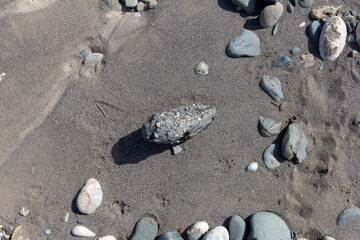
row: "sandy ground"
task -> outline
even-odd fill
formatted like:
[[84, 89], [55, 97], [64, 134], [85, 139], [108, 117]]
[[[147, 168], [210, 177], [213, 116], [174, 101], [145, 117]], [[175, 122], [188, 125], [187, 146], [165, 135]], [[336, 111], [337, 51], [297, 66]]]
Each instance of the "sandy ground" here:
[[[143, 13], [141, 17], [132, 17], [128, 14], [106, 14], [99, 9], [98, 0], [78, 1], [36, 1], [31, 5], [24, 1], [0, 0], [0, 72], [7, 72], [0, 84], [0, 171], [1, 192], [0, 205], [0, 225], [14, 225], [14, 220], [23, 205], [30, 209], [29, 215], [16, 221], [23, 225], [30, 239], [71, 239], [70, 231], [79, 219], [99, 236], [111, 234], [123, 240], [129, 236], [136, 221], [142, 216], [154, 216], [160, 225], [159, 233], [185, 228], [196, 221], [207, 220], [211, 227], [223, 224], [225, 218], [237, 213], [245, 218], [258, 211], [265, 210], [272, 211], [283, 217], [292, 231], [300, 232], [310, 240], [328, 234], [338, 239], [360, 239], [359, 220], [339, 228], [336, 224], [337, 215], [345, 207], [360, 205], [359, 176], [360, 69], [355, 60], [346, 56], [353, 49], [360, 50], [358, 46], [348, 44], [336, 62], [324, 62], [324, 72], [317, 70], [320, 62], [317, 45], [309, 39], [306, 28], [297, 27], [303, 21], [310, 25], [309, 10], [297, 7], [294, 14], [284, 13], [280, 21], [278, 34], [273, 38], [270, 29], [262, 29], [258, 26], [245, 26], [255, 31], [261, 40], [262, 54], [254, 58], [233, 59], [226, 56], [225, 47], [231, 39], [243, 29], [248, 15], [237, 12], [227, 0], [194, 1], [190, 0], [177, 1], [163, 0], [153, 10]], [[167, 146], [154, 145], [143, 141], [140, 131], [142, 124], [152, 113], [191, 103], [205, 103], [217, 107], [217, 117], [207, 130], [183, 144], [184, 151], [174, 157]], [[296, 116], [309, 141], [307, 158], [300, 166], [285, 162], [275, 170], [267, 170], [261, 159], [262, 151], [276, 139], [261, 137], [257, 131], [257, 120], [260, 115], [282, 121], [284, 127], [292, 115]], [[90, 216], [80, 215], [74, 206], [74, 198], [85, 181], [91, 177], [98, 179], [104, 191], [104, 199], [100, 208]], [[263, 74], [277, 76], [281, 81], [287, 106], [286, 111], [280, 113], [258, 86]], [[303, 53], [312, 53], [316, 57], [314, 66], [305, 68], [296, 56], [293, 64], [283, 69], [275, 68], [273, 63], [295, 46], [301, 47]], [[90, 47], [105, 54], [106, 64], [99, 71], [81, 69], [82, 56], [78, 53], [85, 47]], [[360, 3], [355, 0], [335, 1], [318, 1], [315, 5], [325, 4], [343, 5], [342, 11], [356, 10], [360, 13]], [[193, 70], [200, 61], [205, 61], [211, 68], [208, 76], [198, 76]], [[259, 170], [254, 173], [245, 173], [244, 168], [253, 161], [259, 162]], [[97, 40], [100, 33], [109, 40], [105, 47]], [[47, 237], [42, 233], [49, 228], [54, 232]], [[71, 217], [67, 223], [62, 220], [68, 211]]]

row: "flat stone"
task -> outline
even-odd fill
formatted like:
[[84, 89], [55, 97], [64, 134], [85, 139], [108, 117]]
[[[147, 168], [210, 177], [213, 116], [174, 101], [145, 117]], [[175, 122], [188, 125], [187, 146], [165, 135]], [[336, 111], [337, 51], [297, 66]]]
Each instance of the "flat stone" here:
[[360, 209], [356, 207], [350, 207], [341, 211], [341, 212], [338, 216], [337, 220], [337, 224], [338, 226], [342, 226], [348, 224], [348, 223], [357, 219], [360, 218]]
[[275, 5], [270, 5], [264, 8], [261, 13], [259, 18], [260, 22], [260, 25], [264, 28], [272, 27], [273, 26], [277, 23], [281, 16], [283, 12], [283, 6], [280, 2], [276, 2]]
[[122, 9], [122, 7], [118, 0], [100, 0], [99, 2], [99, 6], [101, 10], [105, 12], [112, 11], [121, 11]]
[[304, 54], [303, 56], [302, 54], [300, 58], [302, 59], [301, 64], [304, 64], [305, 67], [309, 67], [314, 65], [315, 62], [314, 57], [312, 54]]
[[173, 146], [172, 149], [172, 153], [173, 155], [177, 155], [178, 153], [182, 152], [182, 150], [181, 146], [177, 145], [175, 146]]
[[251, 57], [260, 55], [261, 51], [260, 44], [260, 40], [257, 35], [253, 32], [245, 29], [238, 35], [233, 38], [228, 45], [226, 51], [227, 55], [230, 57], [238, 58], [239, 57]]
[[258, 122], [258, 129], [261, 136], [266, 137], [274, 136], [279, 134], [281, 130], [281, 122], [277, 122], [269, 118], [264, 118], [260, 116]]
[[153, 219], [148, 217], [144, 217], [139, 220], [138, 221], [136, 224], [131, 237], [130, 240], [154, 240], [157, 234], [158, 229], [158, 225], [156, 221]]
[[282, 156], [289, 160], [293, 161], [293, 163], [298, 164], [302, 163], [304, 159], [305, 159], [307, 155], [306, 153], [306, 149], [308, 142], [308, 141], [302, 129], [297, 126], [295, 122], [291, 124], [290, 123], [282, 141], [282, 149], [281, 147]]
[[293, 62], [293, 61], [290, 57], [286, 56], [283, 56], [277, 60], [275, 64], [277, 67], [282, 68]]
[[359, 47], [360, 47], [360, 24], [357, 24], [356, 31], [356, 41]]
[[93, 63], [100, 62], [103, 58], [103, 54], [99, 53], [90, 53], [90, 54], [86, 56], [83, 62], [83, 65], [91, 64]]
[[170, 232], [163, 234], [159, 236], [157, 240], [184, 240], [178, 232]]
[[346, 24], [347, 31], [348, 33], [352, 33], [353, 30], [350, 23], [348, 22], [344, 23]]
[[342, 6], [341, 5], [337, 7], [331, 6], [319, 6], [312, 9], [310, 13], [311, 17], [315, 19], [316, 20], [320, 20], [324, 18], [326, 16], [335, 16], [336, 14]]
[[229, 240], [229, 235], [228, 231], [225, 227], [221, 226], [217, 226], [206, 233], [202, 239], [203, 240]]
[[281, 218], [274, 214], [269, 212], [258, 212], [250, 217], [249, 225], [249, 229], [248, 240], [256, 239], [261, 240], [291, 240], [290, 230], [286, 224]]
[[255, 12], [256, 4], [256, 0], [231, 0], [231, 2], [238, 6], [242, 9], [247, 13], [253, 13]]
[[319, 46], [320, 55], [323, 60], [328, 61], [334, 61], [341, 53], [344, 47], [346, 42], [347, 32], [345, 22], [339, 17], [335, 16], [328, 20], [325, 24], [322, 30], [320, 35]]
[[290, 3], [288, 3], [287, 7], [287, 11], [290, 13], [294, 13], [295, 9], [293, 5]]
[[298, 0], [299, 5], [304, 8], [310, 8], [312, 5], [314, 0]]
[[282, 157], [281, 156], [281, 144], [277, 143], [273, 143], [275, 144], [271, 144], [268, 148], [267, 147], [263, 153], [262, 157], [265, 165], [268, 169], [274, 169], [280, 166], [280, 164], [284, 161]]
[[318, 41], [319, 39], [322, 28], [322, 27], [319, 21], [313, 21], [309, 26], [309, 32], [311, 37], [314, 41]]
[[301, 51], [300, 48], [296, 47], [293, 47], [290, 51], [291, 54], [294, 55], [295, 55]]
[[186, 232], [186, 234], [187, 240], [197, 240], [201, 239], [202, 236], [209, 230], [209, 226], [207, 222], [203, 221], [201, 221], [192, 225]]
[[231, 240], [245, 240], [246, 238], [246, 224], [244, 220], [239, 215], [235, 215], [231, 217], [229, 221], [229, 227], [228, 225], [229, 231], [229, 235]]
[[283, 98], [283, 96], [281, 88], [281, 83], [279, 79], [275, 77], [272, 78], [272, 77], [265, 75], [262, 78], [261, 82], [260, 80], [260, 86], [263, 91], [268, 94], [271, 98], [277, 102], [281, 102]]
[[90, 177], [82, 188], [78, 196], [76, 201], [76, 205], [79, 211], [85, 214], [90, 214], [94, 213], [97, 208], [101, 205], [103, 193], [99, 182], [95, 179]]

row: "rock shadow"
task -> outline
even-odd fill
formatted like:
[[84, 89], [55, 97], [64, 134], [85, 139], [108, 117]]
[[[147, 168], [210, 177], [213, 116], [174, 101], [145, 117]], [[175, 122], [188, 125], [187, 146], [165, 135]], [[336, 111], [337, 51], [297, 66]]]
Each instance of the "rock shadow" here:
[[258, 18], [248, 18], [244, 25], [244, 28], [248, 30], [256, 30], [263, 29], [263, 27], [261, 26], [259, 21]]
[[234, 12], [240, 12], [236, 9], [236, 5], [234, 4], [229, 0], [218, 0], [218, 4], [220, 7], [221, 8], [227, 11]]
[[119, 139], [119, 140], [112, 148], [111, 153], [114, 161], [117, 165], [128, 164], [135, 164], [147, 159], [149, 157], [153, 155], [159, 154], [167, 150], [170, 150], [171, 146], [169, 145], [163, 145], [151, 143], [144, 140], [142, 136], [142, 130], [141, 128], [137, 130]]
[[319, 48], [319, 39], [318, 41], [314, 41], [311, 37], [310, 35], [309, 26], [307, 26], [305, 32], [306, 35], [308, 39], [308, 49], [309, 53], [310, 53], [319, 59], [322, 59], [320, 55]]

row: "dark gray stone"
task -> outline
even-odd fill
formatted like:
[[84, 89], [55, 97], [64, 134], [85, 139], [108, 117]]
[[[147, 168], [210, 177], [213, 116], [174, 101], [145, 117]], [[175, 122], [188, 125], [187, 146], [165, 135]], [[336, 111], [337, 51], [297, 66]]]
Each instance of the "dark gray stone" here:
[[238, 6], [246, 12], [249, 13], [253, 13], [255, 12], [256, 4], [256, 0], [231, 0], [232, 2], [233, 3]]
[[231, 217], [229, 221], [229, 227], [228, 225], [229, 231], [230, 240], [245, 240], [246, 238], [246, 224], [244, 220], [238, 215], [235, 215]]
[[83, 57], [84, 59], [93, 52], [88, 48], [84, 48], [80, 53]]
[[290, 2], [295, 8], [298, 3], [298, 0], [290, 0]]
[[356, 57], [358, 55], [358, 51], [354, 50], [352, 50], [349, 55], [351, 55], [349, 56], [353, 58]]
[[171, 144], [183, 142], [205, 129], [211, 122], [215, 116], [216, 112], [216, 108], [204, 105], [196, 105], [194, 104], [186, 107], [182, 106], [171, 110], [167, 112], [157, 113], [152, 116], [148, 121], [144, 123], [142, 130], [143, 137], [146, 141], [163, 144]]
[[286, 56], [283, 56], [277, 60], [275, 64], [277, 67], [282, 68], [288, 65], [288, 64], [293, 62], [293, 61], [290, 57]]
[[161, 234], [158, 238], [158, 240], [184, 240], [178, 232], [170, 232], [166, 233], [162, 235]]
[[299, 5], [304, 8], [310, 8], [312, 5], [314, 0], [298, 0]]
[[274, 214], [269, 212], [258, 212], [250, 217], [249, 226], [249, 233], [247, 239], [250, 240], [256, 239], [261, 240], [291, 240], [291, 234], [289, 229], [285, 222], [281, 218]]
[[355, 29], [357, 25], [357, 23], [355, 22], [351, 22], [350, 24], [353, 30], [354, 29]]
[[353, 28], [352, 28], [350, 23], [348, 22], [346, 22], [347, 31], [348, 33], [352, 33], [353, 32]]
[[290, 3], [288, 3], [287, 7], [287, 11], [290, 13], [294, 13], [295, 9], [293, 5]]
[[279, 2], [279, 0], [262, 0], [266, 3], [271, 4], [276, 4], [274, 3]]
[[261, 136], [266, 137], [274, 136], [279, 134], [281, 130], [281, 122], [277, 122], [269, 118], [267, 118], [259, 117], [258, 124], [258, 129]]
[[158, 229], [158, 225], [154, 219], [147, 217], [143, 217], [145, 218], [141, 218], [136, 224], [131, 237], [130, 240], [154, 240], [157, 234]]
[[281, 102], [283, 98], [283, 96], [281, 88], [281, 83], [279, 79], [275, 77], [273, 78], [269, 76], [265, 75], [262, 78], [261, 82], [260, 80], [260, 86], [264, 92], [268, 94], [271, 98], [277, 102]]
[[260, 44], [260, 40], [256, 34], [249, 30], [244, 29], [239, 35], [238, 35], [233, 38], [228, 45], [227, 48], [226, 52], [229, 57], [235, 57], [233, 58], [244, 57], [251, 57], [260, 55], [261, 51]]
[[295, 123], [291, 124], [290, 123], [282, 141], [282, 156], [289, 160], [293, 161], [293, 163], [298, 164], [303, 162], [307, 155], [306, 152], [306, 146], [307, 148], [308, 141], [302, 129], [298, 127]]
[[345, 225], [354, 220], [360, 218], [360, 209], [356, 207], [352, 207], [342, 210], [342, 211], [338, 216], [337, 220], [337, 224], [338, 226], [342, 226]]
[[11, 229], [9, 226], [4, 225], [3, 224], [2, 229], [7, 235], [11, 235], [13, 231]]
[[301, 51], [300, 48], [296, 47], [293, 47], [290, 51], [291, 54], [294, 55], [295, 55]]
[[273, 143], [275, 144], [271, 144], [268, 148], [267, 147], [263, 153], [262, 157], [265, 165], [268, 169], [273, 169], [280, 166], [280, 165], [284, 160], [281, 156], [281, 144], [277, 143]]
[[309, 26], [309, 32], [311, 37], [314, 41], [318, 41], [319, 39], [322, 28], [322, 27], [319, 21], [313, 21]]

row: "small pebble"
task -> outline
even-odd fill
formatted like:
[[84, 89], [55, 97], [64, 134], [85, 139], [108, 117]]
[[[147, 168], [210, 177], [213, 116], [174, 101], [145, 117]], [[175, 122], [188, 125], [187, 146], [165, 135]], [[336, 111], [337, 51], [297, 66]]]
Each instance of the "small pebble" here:
[[288, 3], [287, 7], [287, 11], [290, 13], [294, 13], [295, 8], [294, 7], [291, 3]]
[[336, 239], [330, 236], [323, 236], [325, 237], [321, 238], [321, 240], [334, 240]]
[[299, 25], [300, 28], [305, 26], [306, 24], [306, 22], [301, 22]]
[[297, 237], [297, 233], [295, 232], [291, 232], [291, 238], [295, 239]]
[[158, 230], [158, 226], [157, 222], [153, 219], [148, 217], [144, 217], [139, 220], [138, 221], [136, 224], [131, 236], [130, 240], [151, 240], [155, 239]]
[[304, 60], [300, 63], [303, 63], [305, 67], [309, 67], [314, 65], [314, 56], [311, 54], [305, 54], [301, 56], [301, 59]]
[[51, 234], [51, 230], [50, 229], [46, 229], [44, 232], [45, 235], [50, 235]]
[[173, 155], [177, 155], [178, 153], [182, 152], [182, 150], [181, 146], [177, 145], [175, 146], [173, 146], [172, 149], [172, 153]]
[[358, 52], [359, 51], [353, 50], [350, 52], [350, 57], [354, 58], [355, 57], [357, 56]]
[[294, 55], [295, 55], [301, 51], [300, 48], [296, 47], [293, 47], [290, 51], [291, 54]]
[[123, 0], [125, 7], [131, 8], [135, 8], [137, 6], [138, 2], [138, 0]]
[[106, 43], [106, 38], [101, 35], [99, 35], [99, 38], [101, 42], [105, 45]]
[[326, 18], [322, 18], [320, 21], [320, 22], [323, 26], [327, 21], [327, 19]]
[[290, 0], [290, 2], [295, 8], [298, 3], [298, 0]]
[[48, 197], [45, 198], [45, 203], [49, 205], [50, 203], [50, 198]]
[[282, 15], [284, 9], [282, 4], [280, 2], [276, 2], [275, 5], [269, 5], [264, 8], [261, 12], [259, 19], [260, 25], [264, 28], [266, 28], [274, 26], [278, 21]]
[[279, 106], [279, 111], [284, 111], [287, 105], [287, 103], [286, 102], [282, 102]]
[[277, 143], [273, 143], [275, 144], [271, 144], [268, 148], [267, 147], [263, 153], [262, 157], [265, 165], [268, 169], [274, 169], [280, 166], [280, 164], [284, 161], [281, 156], [281, 144]]
[[140, 12], [144, 12], [146, 10], [146, 6], [145, 3], [141, 2], [139, 2], [136, 7], [137, 11]]
[[195, 72], [200, 75], [207, 75], [209, 70], [209, 66], [204, 62], [200, 62], [197, 67], [196, 66]]
[[30, 173], [33, 174], [35, 173], [35, 168], [33, 167], [30, 169]]
[[95, 237], [96, 235], [96, 234], [87, 228], [83, 226], [77, 226], [73, 227], [71, 232], [73, 236], [80, 237]]
[[131, 17], [141, 17], [141, 14], [138, 12], [132, 12], [131, 15]]
[[27, 216], [30, 210], [25, 207], [23, 207], [20, 212], [19, 214], [22, 216]]
[[281, 122], [277, 122], [269, 118], [264, 118], [260, 116], [258, 122], [258, 129], [261, 136], [266, 137], [274, 136], [279, 134], [281, 130]]
[[242, 57], [252, 57], [260, 55], [261, 51], [260, 44], [260, 40], [257, 35], [253, 32], [245, 29], [239, 34], [232, 39], [227, 46], [226, 53], [229, 57], [237, 58]]
[[93, 52], [88, 48], [84, 48], [80, 53], [83, 57], [84, 59]]
[[230, 239], [233, 240], [244, 240], [245, 238], [246, 226], [246, 222], [238, 215], [233, 215], [229, 220], [229, 227], [228, 225]]
[[278, 23], [276, 23], [276, 25], [274, 27], [272, 31], [272, 35], [275, 36], [277, 34], [278, 30]]
[[11, 235], [13, 231], [11, 227], [3, 225], [2, 228], [2, 229], [6, 235]]
[[66, 224], [69, 218], [69, 213], [66, 213], [64, 217], [64, 221]]
[[248, 235], [247, 239], [250, 240], [256, 239], [259, 240], [290, 240], [291, 238], [290, 231], [288, 227], [284, 221], [278, 216], [273, 213], [269, 212], [258, 212], [251, 216], [248, 222], [249, 225], [248, 230]]
[[326, 16], [332, 16], [336, 15], [336, 14], [341, 7], [341, 6], [336, 7], [332, 6], [322, 6], [322, 5], [311, 9], [310, 16], [315, 19], [318, 20], [322, 19]]
[[350, 10], [350, 14], [355, 17], [359, 16], [358, 15], [356, 11], [352, 10]]
[[323, 71], [323, 64], [324, 63], [320, 62], [320, 66], [319, 66], [318, 70]]
[[319, 21], [313, 21], [309, 26], [309, 33], [311, 37], [314, 41], [318, 41], [319, 39], [322, 28], [322, 27]]
[[355, 29], [357, 25], [357, 23], [355, 22], [351, 22], [350, 24], [353, 29]]
[[82, 224], [84, 223], [79, 219], [78, 218], [77, 223], [81, 225]]
[[349, 15], [344, 17], [344, 21], [347, 22], [351, 23], [354, 22], [355, 18], [353, 17], [355, 16]]
[[351, 43], [356, 41], [356, 39], [354, 35], [352, 34], [350, 34], [347, 40], [348, 43]]
[[298, 127], [296, 123], [291, 123], [293, 124], [289, 124], [285, 134], [282, 140], [281, 151], [282, 156], [289, 160], [290, 160], [295, 164], [299, 164], [303, 162], [307, 156], [306, 150], [307, 144], [308, 146], [308, 141], [302, 129]]
[[283, 56], [277, 60], [275, 64], [277, 67], [282, 68], [293, 62], [293, 61], [290, 57], [286, 56]]
[[229, 235], [228, 231], [225, 227], [221, 226], [217, 226], [206, 233], [202, 240], [229, 240]]
[[350, 23], [348, 22], [346, 22], [346, 26], [347, 30], [348, 33], [352, 33], [353, 31], [353, 30]]
[[161, 235], [156, 239], [158, 240], [184, 240], [178, 232], [172, 231], [174, 232], [169, 232]]
[[258, 167], [258, 163], [256, 162], [254, 162], [250, 164], [245, 168], [247, 169], [244, 169], [248, 172], [253, 172], [257, 171]]
[[360, 65], [360, 60], [358, 60], [357, 63], [357, 65]]
[[117, 239], [113, 236], [109, 235], [105, 236], [104, 236], [98, 239], [99, 240], [115, 240]]

